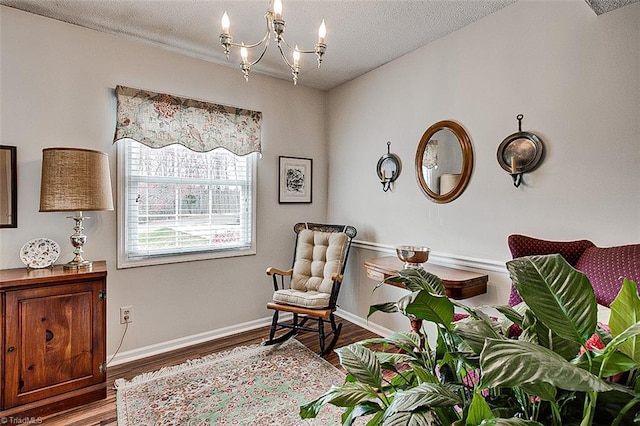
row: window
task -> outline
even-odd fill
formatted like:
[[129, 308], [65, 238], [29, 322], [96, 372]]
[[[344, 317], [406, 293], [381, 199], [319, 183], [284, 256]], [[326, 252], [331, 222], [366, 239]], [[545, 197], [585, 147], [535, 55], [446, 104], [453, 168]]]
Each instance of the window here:
[[217, 149], [207, 152], [194, 152], [177, 143], [158, 149], [150, 148], [131, 139], [122, 139], [118, 144], [118, 268], [204, 259], [255, 254], [255, 197], [256, 153], [240, 156], [223, 149]]

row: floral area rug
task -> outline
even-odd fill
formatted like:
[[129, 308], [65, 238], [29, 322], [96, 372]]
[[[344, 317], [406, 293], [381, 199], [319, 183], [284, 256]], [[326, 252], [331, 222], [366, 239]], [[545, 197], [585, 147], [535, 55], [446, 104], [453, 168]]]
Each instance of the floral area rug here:
[[324, 406], [316, 419], [302, 420], [299, 415], [299, 407], [323, 394], [332, 386], [344, 383], [344, 374], [293, 338], [283, 343], [270, 346], [255, 345], [239, 347], [227, 352], [212, 355], [138, 376], [129, 381], [122, 379], [116, 379], [118, 426], [253, 425], [339, 425], [342, 410], [333, 406]]

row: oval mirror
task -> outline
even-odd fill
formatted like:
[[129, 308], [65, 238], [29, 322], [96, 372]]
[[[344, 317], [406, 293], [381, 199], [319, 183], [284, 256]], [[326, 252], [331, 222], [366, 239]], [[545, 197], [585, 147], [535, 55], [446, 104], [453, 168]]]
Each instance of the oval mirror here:
[[447, 203], [452, 201], [462, 194], [469, 182], [473, 166], [473, 152], [469, 136], [462, 126], [452, 121], [440, 121], [428, 128], [421, 138], [416, 154], [415, 164], [418, 183], [425, 194], [436, 203]]

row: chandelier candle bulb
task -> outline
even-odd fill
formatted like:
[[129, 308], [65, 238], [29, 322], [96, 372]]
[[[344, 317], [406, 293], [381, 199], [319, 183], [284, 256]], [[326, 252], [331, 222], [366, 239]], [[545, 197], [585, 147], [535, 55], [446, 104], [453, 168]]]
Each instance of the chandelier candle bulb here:
[[242, 46], [240, 52], [243, 64], [247, 62], [248, 58], [248, 52], [246, 48], [247, 47]]
[[276, 20], [281, 20], [282, 18], [282, 7], [283, 9], [282, 1], [280, 0], [275, 0], [273, 6], [275, 17]]
[[318, 44], [323, 44], [325, 43], [326, 31], [326, 27], [324, 19], [323, 19], [320, 25], [318, 33], [319, 38], [318, 39]]
[[226, 11], [225, 11], [222, 18], [221, 23], [224, 36], [225, 35], [229, 35], [230, 21], [229, 17]]
[[300, 52], [298, 47], [296, 44], [293, 55], [294, 62], [294, 67], [298, 67], [299, 66]]
[[512, 174], [516, 174], [517, 172], [516, 160], [515, 156], [512, 156], [511, 159], [511, 172]]

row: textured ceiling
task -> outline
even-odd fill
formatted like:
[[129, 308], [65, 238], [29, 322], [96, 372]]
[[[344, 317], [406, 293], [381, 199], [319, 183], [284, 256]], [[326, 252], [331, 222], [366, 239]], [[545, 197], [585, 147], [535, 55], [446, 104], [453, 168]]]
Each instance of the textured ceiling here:
[[[317, 30], [321, 20], [325, 18], [327, 29], [327, 52], [321, 69], [317, 69], [314, 55], [302, 55], [299, 84], [323, 90], [328, 90], [367, 72], [513, 3], [516, 0], [425, 0], [421, 1], [327, 0], [283, 0], [283, 16], [287, 23], [285, 37], [290, 44], [298, 44], [301, 49], [312, 49], [317, 40]], [[230, 32], [236, 42], [254, 43], [263, 37], [266, 27], [264, 15], [269, 5], [268, 0], [203, 1], [183, 0], [0, 0], [0, 4], [107, 33], [117, 34], [215, 63], [239, 67], [239, 53], [232, 49], [230, 61], [226, 60], [218, 38], [221, 31], [220, 19], [224, 11], [228, 11], [231, 21]], [[252, 68], [252, 73], [260, 73], [290, 80], [290, 73], [272, 43], [261, 62]], [[597, 15], [639, 0], [586, 0]]]

